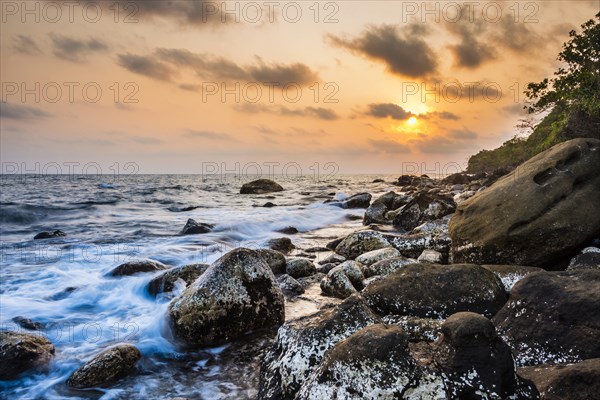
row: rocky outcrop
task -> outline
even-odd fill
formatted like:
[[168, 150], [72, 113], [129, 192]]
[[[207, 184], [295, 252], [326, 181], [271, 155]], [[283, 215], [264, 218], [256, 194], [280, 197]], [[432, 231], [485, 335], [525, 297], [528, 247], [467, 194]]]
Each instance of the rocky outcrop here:
[[313, 262], [306, 258], [298, 257], [287, 259], [286, 270], [287, 274], [294, 278], [298, 278], [307, 277], [313, 275], [317, 272], [316, 268]]
[[265, 357], [261, 369], [260, 385], [258, 398], [262, 400], [271, 399], [283, 400], [294, 399], [295, 395], [312, 371], [321, 361], [326, 351], [331, 348], [338, 342], [364, 327], [380, 321], [358, 297], [352, 296], [337, 307], [324, 310], [317, 313], [288, 322], [279, 329], [275, 342]]
[[11, 331], [0, 331], [0, 380], [8, 380], [17, 379], [19, 375], [27, 371], [42, 369], [46, 367], [55, 353], [55, 349], [51, 342], [42, 336], [15, 332]]
[[502, 336], [512, 348], [519, 365], [536, 365], [546, 363], [556, 363], [573, 362], [583, 359], [600, 357], [600, 343], [597, 339], [600, 335], [600, 289], [600, 270], [578, 270], [559, 272], [541, 272], [531, 273], [515, 284], [512, 289], [508, 303], [494, 316], [493, 321]]
[[284, 320], [284, 300], [282, 292], [270, 268], [256, 252], [248, 249], [240, 248], [226, 254], [210, 266], [206, 272], [169, 305], [168, 315], [174, 337], [190, 347], [212, 346], [233, 340], [250, 331], [282, 324]]
[[210, 232], [214, 226], [213, 224], [203, 223], [198, 222], [193, 219], [189, 218], [180, 233], [182, 235], [202, 234]]
[[35, 235], [33, 239], [36, 240], [54, 238], [62, 237], [66, 237], [68, 235], [67, 234], [59, 230], [54, 230], [56, 231], [47, 231], [41, 232]]
[[452, 257], [454, 262], [470, 262], [480, 264], [501, 264], [528, 265], [552, 269], [564, 269], [572, 256], [594, 238], [600, 236], [600, 163], [600, 141], [593, 139], [575, 139], [557, 145], [546, 151], [535, 156], [485, 190], [478, 193], [460, 205], [451, 221], [449, 228], [452, 241]]
[[136, 275], [134, 274], [143, 273], [155, 272], [168, 269], [170, 268], [168, 266], [158, 261], [147, 259], [143, 260], [135, 260], [124, 263], [118, 266], [109, 272], [108, 275], [114, 277]]
[[262, 194], [275, 192], [279, 192], [284, 190], [282, 186], [275, 182], [271, 180], [267, 179], [259, 179], [243, 184], [240, 191], [240, 194]]
[[147, 286], [147, 290], [150, 295], [155, 296], [161, 293], [165, 293], [173, 291], [178, 281], [188, 286], [192, 283], [208, 269], [209, 265], [204, 263], [198, 263], [196, 264], [190, 264], [175, 268], [174, 268], [155, 278], [150, 281]]
[[462, 311], [472, 311], [491, 317], [505, 304], [507, 297], [499, 280], [493, 273], [479, 266], [466, 264], [450, 265], [441, 265], [416, 263], [401, 268], [382, 279], [374, 282], [362, 292], [366, 302], [373, 310], [382, 315], [409, 315], [430, 318], [445, 318], [454, 313]]
[[115, 381], [125, 376], [131, 372], [137, 362], [141, 358], [141, 354], [137, 348], [130, 344], [121, 344], [104, 351], [94, 357], [79, 368], [70, 376], [67, 382], [68, 385], [75, 388], [88, 388], [102, 386]]
[[362, 254], [390, 246], [390, 244], [380, 232], [372, 231], [358, 231], [352, 233], [344, 238], [337, 246], [335, 249], [336, 253], [340, 254], [348, 259], [353, 259]]

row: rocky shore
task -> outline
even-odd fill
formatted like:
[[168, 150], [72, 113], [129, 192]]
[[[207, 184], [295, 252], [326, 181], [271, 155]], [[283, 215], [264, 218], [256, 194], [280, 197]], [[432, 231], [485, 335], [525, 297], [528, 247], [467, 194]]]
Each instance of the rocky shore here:
[[[576, 139], [551, 147], [509, 173], [453, 174], [439, 181], [425, 176], [401, 176], [393, 183], [398, 189], [374, 198], [367, 192], [330, 203], [341, 208], [364, 208], [363, 229], [313, 248], [297, 248], [287, 236], [270, 242], [271, 249], [235, 249], [210, 265], [197, 263], [174, 268], [151, 260], [118, 265], [109, 275], [115, 279], [128, 275], [161, 272], [145, 288], [151, 296], [173, 296], [167, 311], [168, 335], [182, 349], [191, 351], [241, 340], [254, 335], [268, 338], [259, 353], [256, 377], [257, 399], [593, 399], [600, 389], [600, 140]], [[110, 385], [125, 376], [141, 372], [137, 362], [145, 356], [132, 344], [122, 343], [84, 361], [65, 383], [74, 390]], [[0, 334], [0, 379], [7, 380], [46, 368], [55, 353], [54, 345], [35, 334], [4, 332]], [[317, 312], [286, 320], [286, 308], [315, 290], [327, 299]], [[272, 181], [260, 180], [244, 186], [241, 195], [285, 190]], [[213, 227], [190, 220], [181, 234], [201, 234]], [[187, 288], [179, 295], [169, 294], [180, 284]]]

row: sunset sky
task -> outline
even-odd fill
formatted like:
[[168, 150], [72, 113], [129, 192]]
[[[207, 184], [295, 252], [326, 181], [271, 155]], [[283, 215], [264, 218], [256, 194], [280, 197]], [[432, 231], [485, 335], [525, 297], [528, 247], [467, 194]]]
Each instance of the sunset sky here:
[[235, 163], [298, 163], [308, 174], [310, 165], [336, 163], [340, 173], [402, 173], [408, 163], [420, 163], [423, 172], [445, 164], [464, 165], [468, 156], [484, 148], [494, 148], [520, 131], [515, 127], [522, 116], [523, 89], [527, 83], [549, 77], [557, 67], [556, 57], [569, 33], [598, 12], [599, 1], [475, 2], [325, 1], [278, 2], [134, 1], [12, 2], [2, 0], [0, 77], [2, 81], [1, 155], [3, 166], [13, 162], [35, 170], [35, 163], [96, 163], [106, 170], [115, 163], [136, 162], [140, 173], [201, 173], [208, 163], [219, 163], [233, 170]]

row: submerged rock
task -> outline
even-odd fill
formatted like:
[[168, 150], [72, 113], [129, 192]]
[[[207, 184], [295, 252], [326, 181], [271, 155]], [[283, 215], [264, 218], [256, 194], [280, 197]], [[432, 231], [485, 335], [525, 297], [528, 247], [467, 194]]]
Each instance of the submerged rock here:
[[55, 353], [55, 349], [51, 342], [45, 338], [38, 335], [19, 333], [11, 331], [0, 331], [0, 380], [10, 380], [18, 378], [19, 375], [27, 371], [38, 370], [46, 367]]
[[61, 237], [65, 237], [68, 235], [67, 234], [59, 230], [54, 230], [56, 231], [47, 231], [41, 232], [35, 235], [33, 239], [36, 240], [54, 238]]
[[109, 276], [117, 277], [120, 276], [128, 276], [140, 273], [154, 272], [169, 269], [168, 266], [158, 261], [147, 259], [143, 260], [136, 260], [127, 262], [120, 265], [115, 268], [108, 273]]
[[449, 228], [452, 239], [452, 256], [454, 262], [471, 262], [479, 264], [505, 264], [528, 265], [550, 269], [564, 269], [572, 256], [587, 243], [600, 235], [600, 160], [600, 141], [595, 139], [575, 139], [557, 145], [535, 156], [485, 190], [480, 192], [460, 205], [451, 221]]
[[391, 245], [380, 232], [372, 231], [357, 231], [359, 232], [354, 232], [347, 236], [335, 247], [335, 252], [349, 259], [354, 259], [358, 256], [373, 250], [389, 247]]
[[206, 272], [169, 305], [168, 314], [174, 336], [188, 346], [195, 347], [216, 345], [233, 340], [250, 331], [280, 325], [284, 320], [284, 300], [282, 292], [270, 268], [256, 251], [240, 248], [226, 254], [210, 266]]
[[195, 264], [190, 264], [175, 268], [174, 268], [155, 278], [150, 281], [147, 286], [147, 290], [150, 295], [155, 296], [161, 293], [170, 292], [174, 289], [177, 281], [180, 280], [188, 286], [192, 283], [208, 269], [209, 264], [203, 263], [199, 263]]
[[502, 336], [512, 348], [518, 365], [535, 365], [547, 363], [558, 363], [573, 362], [583, 359], [600, 357], [600, 312], [600, 270], [578, 270], [559, 272], [539, 272], [531, 273], [515, 284], [512, 289], [508, 303], [494, 316], [493, 321]]
[[282, 186], [275, 182], [271, 180], [267, 179], [259, 179], [243, 184], [240, 190], [240, 194], [262, 194], [275, 192], [279, 192], [284, 190]]
[[75, 388], [88, 388], [102, 386], [115, 381], [129, 374], [137, 362], [141, 358], [141, 354], [137, 348], [130, 344], [121, 344], [105, 350], [91, 359], [73, 373], [67, 381], [68, 385]]
[[203, 223], [198, 222], [193, 219], [189, 218], [180, 233], [182, 235], [201, 234], [210, 232], [214, 226], [213, 224]]
[[45, 328], [45, 324], [38, 322], [33, 321], [32, 319], [21, 316], [17, 316], [11, 319], [15, 323], [25, 329], [41, 331]]

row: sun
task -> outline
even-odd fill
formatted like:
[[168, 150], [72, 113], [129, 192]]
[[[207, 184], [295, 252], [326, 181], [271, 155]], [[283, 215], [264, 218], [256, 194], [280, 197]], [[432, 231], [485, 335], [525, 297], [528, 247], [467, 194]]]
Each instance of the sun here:
[[413, 126], [418, 122], [417, 118], [414, 116], [410, 117], [407, 121], [408, 125]]

